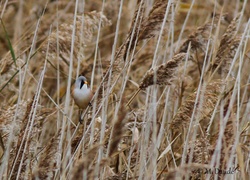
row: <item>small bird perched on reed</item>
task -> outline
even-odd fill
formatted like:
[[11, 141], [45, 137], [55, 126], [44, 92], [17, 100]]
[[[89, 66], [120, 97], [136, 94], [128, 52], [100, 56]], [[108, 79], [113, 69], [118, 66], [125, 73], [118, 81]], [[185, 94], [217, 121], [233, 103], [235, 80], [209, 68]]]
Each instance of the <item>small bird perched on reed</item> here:
[[91, 100], [93, 96], [93, 94], [91, 90], [88, 86], [88, 84], [87, 79], [83, 76], [79, 76], [76, 80], [74, 89], [73, 90], [73, 98], [76, 104], [79, 108], [80, 115], [79, 120], [79, 121], [81, 124], [83, 120], [81, 116], [82, 116], [82, 111], [86, 109], [90, 103]]

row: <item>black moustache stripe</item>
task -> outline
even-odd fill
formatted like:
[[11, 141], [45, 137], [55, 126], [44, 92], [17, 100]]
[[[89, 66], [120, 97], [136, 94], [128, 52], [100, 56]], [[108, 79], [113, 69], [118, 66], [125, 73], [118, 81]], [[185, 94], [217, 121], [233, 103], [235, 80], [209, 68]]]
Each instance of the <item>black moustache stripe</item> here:
[[81, 81], [80, 88], [80, 90], [83, 86], [84, 85], [84, 81]]

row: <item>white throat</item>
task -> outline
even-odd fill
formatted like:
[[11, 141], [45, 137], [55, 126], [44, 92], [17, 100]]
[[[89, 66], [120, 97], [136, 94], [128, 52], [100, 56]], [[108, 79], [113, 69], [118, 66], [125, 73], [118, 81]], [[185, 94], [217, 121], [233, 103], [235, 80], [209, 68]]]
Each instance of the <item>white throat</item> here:
[[87, 84], [84, 84], [81, 89], [83, 90], [87, 90], [88, 88]]

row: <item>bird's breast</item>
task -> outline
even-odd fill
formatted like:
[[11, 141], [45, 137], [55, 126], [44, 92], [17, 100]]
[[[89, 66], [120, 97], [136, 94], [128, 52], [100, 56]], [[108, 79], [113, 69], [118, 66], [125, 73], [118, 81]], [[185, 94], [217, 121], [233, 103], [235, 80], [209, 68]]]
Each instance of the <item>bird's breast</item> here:
[[91, 90], [89, 89], [81, 88], [83, 89], [74, 89], [73, 94], [75, 102], [79, 108], [84, 109], [86, 108], [91, 100], [93, 95], [92, 94]]

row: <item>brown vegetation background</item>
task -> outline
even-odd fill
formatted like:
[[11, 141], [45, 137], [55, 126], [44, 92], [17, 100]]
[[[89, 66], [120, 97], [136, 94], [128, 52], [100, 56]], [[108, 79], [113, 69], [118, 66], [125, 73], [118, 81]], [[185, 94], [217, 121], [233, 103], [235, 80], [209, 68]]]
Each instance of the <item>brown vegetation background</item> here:
[[[174, 1], [160, 0], [108, 0], [104, 1], [92, 0], [59, 0], [55, 1], [33, 0], [2, 0], [0, 4], [1, 27], [0, 34], [0, 151], [1, 158], [0, 177], [6, 179], [170, 179], [250, 179], [250, 173], [250, 48], [249, 44], [250, 30], [250, 2], [246, 0], [219, 1], [189, 0]], [[78, 109], [70, 95], [75, 80], [80, 74], [85, 76], [95, 94], [91, 106], [85, 111], [83, 124], [79, 124]]]

